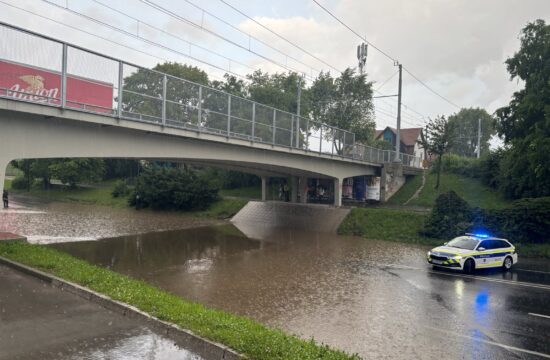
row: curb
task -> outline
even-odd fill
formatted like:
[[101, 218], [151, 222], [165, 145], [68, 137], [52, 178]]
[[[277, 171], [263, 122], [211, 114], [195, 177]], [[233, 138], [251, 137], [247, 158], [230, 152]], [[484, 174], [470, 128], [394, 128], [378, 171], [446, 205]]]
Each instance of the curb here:
[[109, 297], [79, 285], [67, 281], [52, 275], [22, 264], [0, 256], [0, 263], [25, 274], [29, 275], [51, 284], [52, 286], [71, 293], [97, 304], [109, 310], [120, 314], [127, 317], [140, 320], [169, 338], [179, 346], [194, 353], [199, 355], [207, 360], [236, 360], [247, 359], [246, 357], [223, 345], [206, 339], [199, 336], [188, 330], [183, 329], [176, 325], [159, 319], [148, 314], [132, 306], [122, 302], [114, 300]]

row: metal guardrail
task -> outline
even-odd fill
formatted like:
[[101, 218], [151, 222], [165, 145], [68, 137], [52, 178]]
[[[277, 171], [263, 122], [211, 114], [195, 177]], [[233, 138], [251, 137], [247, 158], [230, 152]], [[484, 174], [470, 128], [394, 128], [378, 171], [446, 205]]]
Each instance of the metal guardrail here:
[[[129, 120], [151, 123], [161, 126], [185, 129], [258, 143], [268, 144], [374, 163], [392, 162], [396, 157], [395, 151], [383, 150], [356, 143], [354, 133], [341, 129], [224, 92], [220, 90], [157, 71], [145, 68], [10, 25], [0, 23], [0, 37], [7, 46], [0, 48], [0, 63], [34, 69], [36, 73], [51, 75], [59, 82], [59, 89], [45, 89], [43, 83], [39, 81], [24, 89], [20, 87], [16, 89], [3, 87], [0, 80], [0, 97], [87, 112]], [[420, 159], [400, 152], [399, 159], [406, 166], [420, 167]], [[97, 88], [111, 98], [105, 99], [89, 90], [84, 95], [79, 87]]]

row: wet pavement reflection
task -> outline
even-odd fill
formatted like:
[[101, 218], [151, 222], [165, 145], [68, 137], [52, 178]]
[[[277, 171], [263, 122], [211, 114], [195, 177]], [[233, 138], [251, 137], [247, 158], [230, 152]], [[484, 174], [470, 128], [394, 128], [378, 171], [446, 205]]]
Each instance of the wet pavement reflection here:
[[144, 234], [118, 236], [95, 241], [68, 242], [49, 245], [89, 261], [146, 281], [188, 299], [255, 319], [263, 323], [358, 354], [367, 359], [526, 359], [550, 356], [550, 319], [536, 315], [550, 315], [550, 272], [547, 260], [533, 261], [520, 258], [521, 264], [512, 272], [485, 271], [472, 276], [446, 271], [433, 271], [424, 261], [429, 247], [283, 229], [267, 229], [261, 225], [261, 239], [248, 238], [249, 229], [239, 229], [231, 225], [222, 225]]

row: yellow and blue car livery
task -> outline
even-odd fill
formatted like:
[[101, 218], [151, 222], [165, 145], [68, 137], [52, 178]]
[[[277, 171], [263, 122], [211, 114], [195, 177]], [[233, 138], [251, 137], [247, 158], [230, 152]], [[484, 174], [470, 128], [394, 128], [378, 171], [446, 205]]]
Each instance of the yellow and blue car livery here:
[[434, 266], [455, 269], [470, 273], [479, 268], [490, 268], [501, 267], [505, 270], [509, 270], [512, 266], [518, 262], [518, 256], [514, 246], [508, 240], [489, 236], [484, 234], [468, 234], [460, 236], [443, 245], [430, 250], [427, 254], [427, 262]]

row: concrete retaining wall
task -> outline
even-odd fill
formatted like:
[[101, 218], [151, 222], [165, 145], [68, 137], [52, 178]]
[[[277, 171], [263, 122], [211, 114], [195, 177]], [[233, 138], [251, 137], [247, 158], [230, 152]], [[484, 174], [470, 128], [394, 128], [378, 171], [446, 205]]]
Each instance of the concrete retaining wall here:
[[337, 228], [351, 209], [333, 207], [333, 206], [309, 204], [301, 204], [271, 201], [267, 202], [251, 201], [235, 215], [231, 221], [240, 228], [247, 226], [253, 228], [286, 228], [309, 231], [328, 233], [336, 233]]

